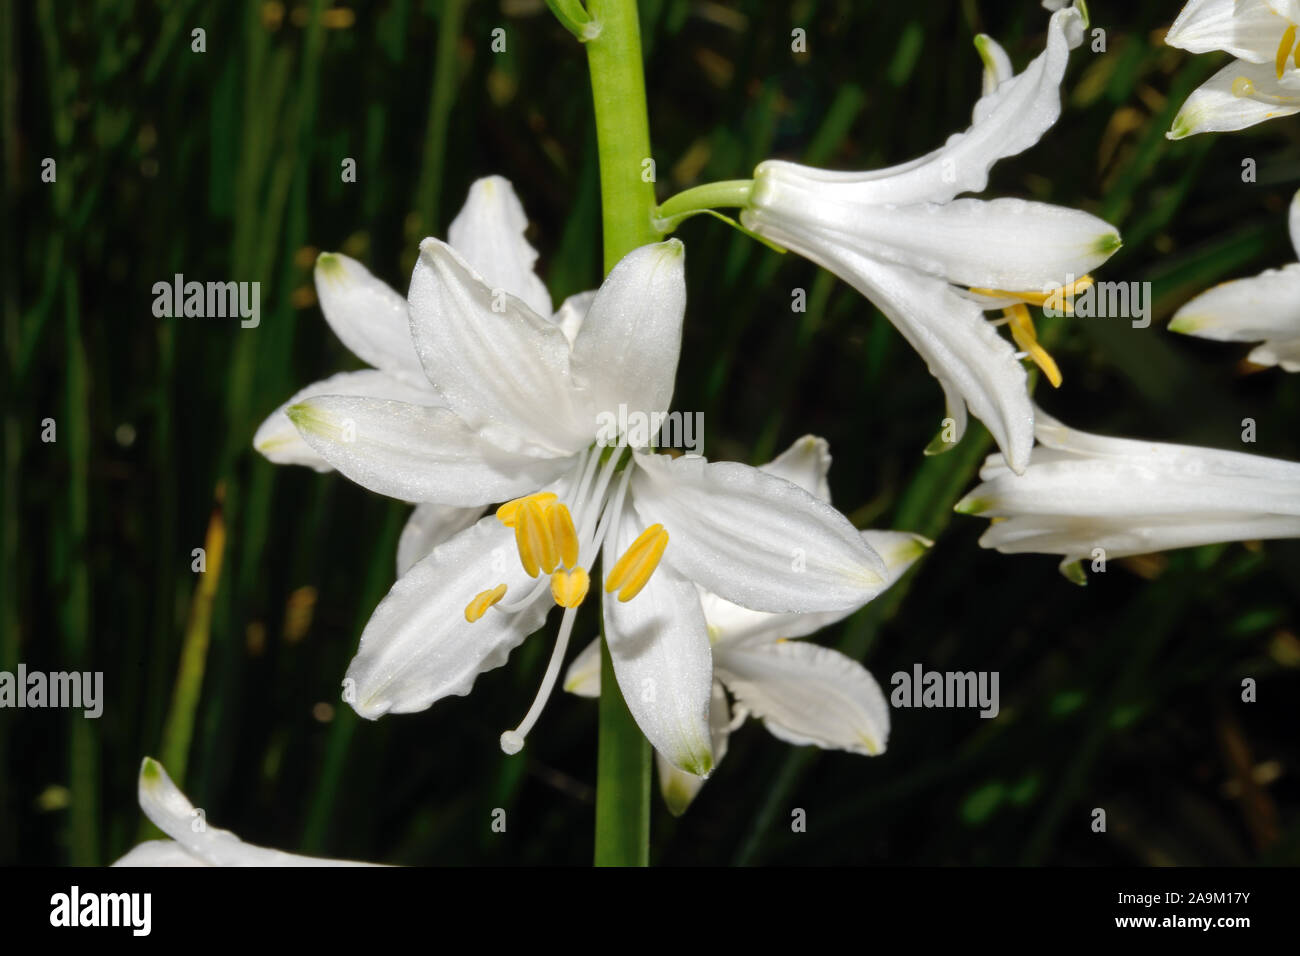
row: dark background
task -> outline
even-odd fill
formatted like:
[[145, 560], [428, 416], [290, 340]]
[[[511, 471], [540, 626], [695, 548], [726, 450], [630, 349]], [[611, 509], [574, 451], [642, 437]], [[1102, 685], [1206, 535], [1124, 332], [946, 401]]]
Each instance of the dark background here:
[[[527, 709], [549, 652], [550, 635], [535, 637], [465, 698], [369, 724], [339, 702], [339, 685], [364, 621], [392, 581], [395, 540], [408, 510], [335, 477], [271, 465], [250, 450], [255, 425], [300, 386], [357, 364], [322, 322], [310, 279], [317, 250], [344, 250], [404, 291], [420, 236], [443, 235], [473, 178], [499, 172], [516, 184], [554, 300], [599, 282], [599, 202], [586, 65], [580, 46], [534, 2], [20, 2], [1, 7], [4, 215], [0, 284], [5, 349], [0, 669], [103, 670], [107, 701], [97, 722], [68, 711], [0, 710], [0, 862], [107, 863], [145, 834], [134, 791], [140, 757], [158, 755], [211, 823], [280, 849], [399, 863], [587, 863], [592, 854], [595, 706], [557, 694], [519, 758], [503, 758], [495, 741]], [[933, 669], [1000, 671], [1002, 715], [988, 722], [971, 711], [896, 711], [888, 753], [877, 759], [787, 747], [751, 721], [685, 818], [654, 808], [652, 858], [656, 863], [1201, 864], [1295, 863], [1300, 857], [1297, 720], [1300, 547], [1295, 541], [1201, 548], [1115, 563], [1082, 590], [1064, 581], [1052, 556], [1005, 557], [976, 547], [986, 522], [950, 514], [989, 445], [977, 423], [955, 452], [922, 458], [943, 414], [940, 387], [874, 307], [832, 277], [702, 217], [684, 225], [690, 300], [675, 407], [705, 412], [707, 454], [761, 463], [810, 430], [831, 440], [834, 501], [860, 525], [921, 530], [939, 543], [892, 593], [818, 638], [860, 656], [882, 682], [918, 661]], [[1242, 418], [1257, 420], [1259, 453], [1300, 460], [1300, 377], [1243, 365], [1247, 348], [1172, 336], [1162, 326], [1177, 305], [1213, 283], [1293, 261], [1284, 212], [1300, 178], [1300, 120], [1170, 144], [1163, 135], [1186, 94], [1224, 61], [1162, 46], [1179, 3], [1096, 0], [1090, 7], [1107, 52], [1074, 52], [1061, 122], [1037, 147], [996, 167], [989, 192], [1084, 207], [1121, 227], [1126, 243], [1098, 278], [1154, 283], [1155, 323], [1142, 331], [1121, 320], [1065, 320], [1049, 330], [1066, 383], [1038, 400], [1067, 423], [1098, 432], [1241, 449]], [[1048, 15], [1032, 0], [739, 3], [644, 0], [642, 14], [659, 197], [713, 179], [742, 178], [769, 155], [851, 170], [906, 161], [965, 127], [980, 84], [975, 32], [1002, 40], [1018, 70], [1042, 49]], [[262, 326], [244, 331], [234, 319], [155, 319], [152, 286], [179, 271], [189, 279], [262, 282]], [[209, 624], [191, 562], [221, 497], [226, 542]], [[792, 27], [807, 29], [808, 54], [790, 53]], [[1239, 701], [1244, 676], [1259, 681], [1258, 703]], [[792, 288], [808, 289], [808, 312], [790, 313]], [[1108, 810], [1108, 833], [1090, 831], [1092, 808]], [[339, 182], [344, 157], [357, 160], [357, 183]], [[43, 158], [57, 159], [57, 183], [40, 182]], [[1243, 158], [1258, 161], [1258, 183], [1241, 182]], [[42, 419], [57, 420], [57, 443], [40, 442]], [[807, 810], [807, 833], [791, 833], [792, 809]], [[490, 830], [495, 807], [508, 810], [507, 833]], [[191, 52], [192, 28], [206, 29], [206, 53]], [[490, 52], [495, 28], [506, 30], [507, 52]], [[589, 609], [574, 643], [596, 628]]]

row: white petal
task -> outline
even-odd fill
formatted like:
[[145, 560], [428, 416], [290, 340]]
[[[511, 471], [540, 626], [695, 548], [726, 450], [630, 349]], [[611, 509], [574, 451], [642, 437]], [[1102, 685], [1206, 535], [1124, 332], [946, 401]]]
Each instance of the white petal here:
[[859, 663], [836, 651], [800, 641], [757, 645], [728, 645], [715, 650], [715, 664], [719, 678], [742, 705], [761, 719], [775, 736], [788, 742], [869, 755], [881, 754], [886, 748], [890, 726], [888, 705], [875, 679]]
[[328, 395], [359, 396], [400, 401], [430, 407], [443, 405], [442, 399], [427, 382], [422, 380], [422, 385], [411, 385], [375, 369], [341, 373], [312, 384], [296, 393], [272, 413], [259, 427], [253, 439], [254, 448], [275, 464], [304, 465], [323, 473], [332, 469], [330, 464], [306, 443], [286, 413], [286, 409], [312, 398]]
[[569, 367], [570, 349], [562, 329], [510, 294], [494, 290], [450, 247], [436, 239], [425, 239], [412, 277], [410, 307], [412, 337], [429, 378], [443, 395], [448, 406], [470, 426], [506, 450], [574, 452], [590, 443], [593, 437], [589, 421], [578, 419]]
[[[703, 776], [711, 771], [713, 760], [709, 731], [710, 697], [713, 683], [711, 657], [704, 619], [694, 587], [671, 568], [660, 565], [643, 589], [626, 603], [609, 594], [603, 600], [605, 632], [615, 676], [632, 715], [650, 744], [675, 767]], [[643, 530], [626, 504], [612, 542], [620, 555]], [[613, 562], [607, 547], [603, 561], [606, 573]]]
[[1004, 81], [975, 105], [973, 124], [966, 132], [953, 135], [944, 146], [920, 158], [898, 166], [869, 172], [834, 173], [798, 167], [791, 163], [765, 162], [756, 169], [753, 202], [761, 206], [771, 180], [793, 170], [799, 178], [814, 178], [823, 185], [834, 184], [835, 197], [846, 203], [897, 204], [920, 202], [945, 202], [964, 192], [976, 192], [987, 188], [989, 168], [1000, 159], [1015, 155], [1034, 145], [1060, 118], [1060, 87], [1071, 49], [1081, 41], [1081, 13], [1071, 8], [1055, 12], [1049, 24], [1046, 50], [1020, 74]]
[[566, 672], [563, 685], [565, 691], [582, 697], [595, 698], [600, 694], [601, 676], [600, 639], [596, 638], [579, 653], [570, 664]]
[[1239, 458], [1259, 458], [1262, 470], [1290, 465], [1290, 478], [1249, 476], [1214, 471], [1215, 463], [1234, 453], [1210, 451], [1210, 455], [1195, 454], [1198, 450], [1189, 447], [1182, 463], [1158, 455], [1146, 460], [1035, 454], [1027, 471], [1019, 477], [1004, 473], [983, 482], [956, 505], [959, 512], [994, 517], [1025, 515], [1103, 519], [1193, 516], [1220, 513], [1258, 513], [1300, 516], [1300, 465], [1236, 453]]
[[588, 390], [590, 405], [598, 415], [610, 415], [619, 420], [620, 404], [629, 412], [648, 416], [669, 410], [680, 349], [685, 304], [684, 245], [677, 239], [636, 248], [617, 263], [596, 294], [573, 346], [572, 367], [575, 382]]
[[[1202, 475], [1274, 480], [1283, 482], [1300, 480], [1300, 464], [1253, 454], [1169, 443], [1163, 443], [1095, 435], [1071, 428], [1048, 415], [1040, 409], [1036, 409], [1036, 434], [1039, 442], [1046, 448], [1070, 455], [1095, 457], [1148, 465], [1191, 477]], [[1043, 449], [1034, 452], [1036, 461]]]
[[536, 458], [504, 451], [469, 430], [451, 410], [376, 399], [324, 396], [291, 406], [287, 413], [310, 447], [351, 480], [375, 492], [410, 502], [433, 502], [464, 507], [481, 506], [531, 492], [572, 467], [567, 458]]
[[1274, 339], [1285, 353], [1287, 342], [1300, 341], [1300, 263], [1278, 270], [1271, 270], [1255, 277], [1223, 283], [1194, 298], [1179, 310], [1169, 324], [1170, 331], [1221, 341], [1257, 342]]
[[831, 499], [827, 475], [832, 461], [827, 440], [817, 436], [806, 435], [797, 440], [774, 460], [760, 467], [761, 471], [791, 482], [828, 504]]
[[[160, 763], [146, 757], [142, 764], [138, 785], [138, 795], [141, 808], [147, 817], [161, 830], [176, 841], [184, 850], [204, 863], [215, 866], [363, 866], [368, 864], [296, 855], [243, 842], [231, 832], [219, 829], [207, 823], [202, 811], [197, 811], [171, 780]], [[156, 861], [162, 856], [161, 851], [155, 850], [148, 855]]]
[[639, 455], [631, 489], [636, 511], [645, 524], [662, 523], [670, 538], [663, 560], [706, 589], [751, 609], [769, 611], [821, 611], [855, 609], [870, 599], [886, 574], [883, 564], [842, 514], [796, 485], [746, 465], [732, 462], [710, 463], [694, 455], [674, 459], [656, 455]]
[[[678, 769], [656, 751], [656, 768], [661, 795], [673, 816], [680, 816], [694, 799], [705, 782], [705, 778]], [[715, 680], [713, 684], [710, 713], [710, 729], [714, 755], [714, 769], [718, 766], [726, 753], [730, 734], [731, 716], [725, 692], [720, 683]]]
[[1166, 34], [1165, 43], [1195, 53], [1204, 53], [1221, 50], [1254, 63], [1273, 63], [1284, 26], [1264, 0], [1191, 0], [1183, 9]]
[[138, 845], [112, 864], [113, 867], [204, 867], [208, 865], [201, 859], [191, 854], [174, 840], [149, 840]]
[[488, 176], [472, 183], [464, 206], [449, 226], [448, 242], [484, 280], [492, 288], [501, 289], [522, 300], [538, 315], [549, 318], [552, 308], [551, 300], [545, 286], [534, 272], [537, 253], [524, 237], [528, 222], [524, 210], [509, 181], [501, 176]]
[[361, 635], [359, 651], [348, 668], [344, 697], [362, 717], [373, 719], [386, 714], [421, 711], [444, 697], [468, 695], [478, 675], [504, 664], [510, 652], [542, 624], [551, 604], [549, 590], [519, 612], [509, 613], [492, 608], [476, 622], [467, 622], [464, 608], [479, 593], [505, 582], [507, 589], [503, 604], [516, 601], [528, 594], [535, 582], [523, 571], [514, 543], [514, 534], [491, 515], [440, 545], [400, 578], [374, 612]]
[[[1237, 131], [1271, 119], [1293, 115], [1300, 111], [1300, 82], [1289, 86], [1277, 78], [1273, 64], [1252, 64], [1243, 60], [1235, 60], [1211, 77], [1187, 98], [1166, 137], [1175, 141], [1198, 133]], [[1243, 76], [1250, 84], [1252, 94], [1239, 96], [1234, 91], [1234, 83]], [[1289, 98], [1290, 105], [1276, 102], [1277, 98]]]
[[1039, 553], [1063, 555], [1063, 565], [1077, 559], [1091, 560], [1095, 549], [1102, 549], [1106, 560], [1215, 543], [1295, 537], [1300, 537], [1300, 516], [1225, 514], [1189, 516], [1150, 516], [1117, 520], [1033, 516], [1019, 516], [992, 523], [979, 540], [980, 545], [1004, 553]]
[[[776, 228], [818, 237], [826, 245], [843, 245], [857, 253], [904, 266], [966, 286], [1009, 291], [1046, 292], [1075, 281], [1106, 261], [1120, 246], [1119, 233], [1105, 221], [1079, 210], [1016, 199], [960, 199], [944, 204], [916, 204], [900, 206], [846, 205], [826, 196], [809, 193], [799, 205], [799, 219], [784, 211]], [[783, 233], [767, 228], [757, 230], [779, 242]], [[759, 213], [753, 221], [772, 221], [768, 213]]]
[[474, 524], [483, 514], [483, 507], [462, 507], [428, 503], [421, 503], [416, 506], [405, 525], [399, 539], [397, 554], [397, 572], [398, 578], [430, 553], [433, 548]]
[[[748, 609], [700, 589], [701, 598], [711, 642], [716, 646], [726, 643], [767, 642], [783, 639], [804, 637], [840, 621], [854, 610], [805, 613], [768, 613]], [[861, 532], [863, 539], [884, 561], [888, 576], [872, 596], [872, 600], [893, 585], [932, 544], [927, 538], [907, 532], [869, 530]]]
[[322, 311], [331, 328], [348, 349], [368, 364], [417, 387], [426, 387], [427, 381], [412, 342], [408, 315], [407, 300], [385, 283], [375, 277], [360, 263], [343, 254], [325, 253], [318, 257], [314, 272], [315, 284]]
[[596, 295], [596, 290], [590, 290], [574, 294], [567, 298], [552, 318], [553, 322], [560, 328], [572, 348], [575, 342]]

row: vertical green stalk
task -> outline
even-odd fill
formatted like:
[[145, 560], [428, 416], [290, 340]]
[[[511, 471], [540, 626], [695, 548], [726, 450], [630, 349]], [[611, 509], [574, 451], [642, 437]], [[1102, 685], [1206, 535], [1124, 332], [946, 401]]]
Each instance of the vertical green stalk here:
[[593, 94], [600, 172], [605, 273], [634, 248], [661, 239], [653, 224], [655, 202], [648, 121], [638, 16], [635, 0], [590, 0], [588, 7], [599, 31], [597, 36], [586, 43]]
[[[635, 0], [589, 0], [588, 9], [594, 24], [586, 44], [591, 79], [600, 170], [604, 269], [607, 274], [627, 252], [660, 239], [652, 223], [655, 202], [648, 123], [638, 13]], [[599, 704], [599, 729], [595, 848], [595, 862], [597, 866], [647, 865], [649, 855], [650, 747], [631, 716], [614, 676], [607, 646], [602, 638], [602, 691]]]

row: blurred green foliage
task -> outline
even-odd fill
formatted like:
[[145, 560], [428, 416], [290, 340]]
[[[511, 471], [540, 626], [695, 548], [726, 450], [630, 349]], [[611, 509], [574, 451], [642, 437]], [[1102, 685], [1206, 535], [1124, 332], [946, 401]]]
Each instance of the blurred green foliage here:
[[[502, 757], [495, 740], [526, 708], [550, 647], [539, 634], [465, 698], [368, 724], [337, 699], [362, 624], [392, 581], [395, 540], [407, 510], [336, 477], [271, 466], [250, 450], [256, 423], [300, 386], [357, 363], [329, 333], [314, 303], [310, 270], [316, 249], [342, 249], [403, 290], [421, 235], [442, 234], [474, 177], [498, 172], [513, 180], [533, 220], [541, 270], [556, 299], [599, 281], [599, 201], [584, 55], [538, 0], [33, 2], [0, 11], [4, 201], [0, 285], [5, 349], [0, 669], [103, 670], [108, 703], [99, 721], [60, 711], [0, 711], [0, 862], [99, 863], [119, 856], [144, 832], [134, 793], [140, 757], [159, 755], [210, 821], [256, 842], [299, 851], [405, 863], [587, 863], [591, 855], [596, 712], [591, 702], [557, 696], [520, 758]], [[989, 445], [978, 427], [948, 456], [921, 458], [942, 414], [942, 393], [921, 362], [870, 304], [829, 276], [701, 217], [684, 225], [691, 300], [675, 405], [705, 412], [709, 456], [760, 463], [809, 430], [831, 440], [834, 500], [861, 525], [921, 530], [940, 541], [902, 586], [820, 638], [862, 657], [881, 681], [912, 666], [1001, 671], [1002, 715], [984, 722], [971, 711], [896, 711], [888, 754], [876, 759], [790, 748], [751, 724], [689, 812], [674, 820], [655, 801], [652, 860], [663, 863], [1199, 863], [1300, 862], [1300, 791], [1295, 702], [1300, 691], [1300, 543], [1202, 548], [1117, 564], [1083, 590], [1064, 582], [1050, 556], [1003, 557], [975, 546], [985, 522], [950, 515]], [[1062, 120], [1037, 148], [997, 166], [989, 192], [1080, 206], [1119, 225], [1126, 243], [1099, 277], [1154, 283], [1156, 321], [1145, 331], [1110, 319], [1062, 321], [1050, 330], [1066, 384], [1039, 401], [1071, 424], [1099, 432], [1239, 448], [1242, 418], [1258, 421], [1257, 452], [1300, 460], [1300, 377], [1241, 367], [1246, 349], [1171, 336], [1161, 326], [1178, 304], [1212, 283], [1289, 262], [1283, 211], [1300, 178], [1300, 123], [1283, 119], [1241, 134], [1168, 143], [1163, 134], [1186, 93], [1219, 65], [1160, 44], [1177, 3], [1095, 0], [1107, 51], [1074, 53]], [[1019, 68], [1040, 50], [1047, 16], [1033, 0], [642, 2], [651, 119], [661, 198], [696, 182], [745, 176], [768, 155], [857, 169], [907, 161], [964, 127], [979, 90], [978, 31], [1001, 39]], [[199, 280], [260, 281], [263, 319], [255, 331], [230, 320], [154, 318], [151, 287], [177, 273]], [[208, 629], [196, 622], [191, 550], [202, 545], [219, 495], [227, 547]], [[163, 722], [195, 704], [193, 738]], [[1242, 677], [1259, 680], [1259, 703], [1239, 702]], [[1107, 808], [1109, 833], [1090, 832], [1091, 808]], [[807, 313], [791, 314], [793, 288], [809, 290]], [[791, 54], [794, 26], [807, 29], [808, 53]], [[791, 833], [792, 808], [807, 810], [807, 833]], [[507, 809], [508, 832], [491, 832], [494, 807]], [[43, 158], [57, 160], [57, 183], [40, 181]], [[1258, 183], [1241, 182], [1245, 157], [1258, 161]], [[44, 418], [57, 420], [57, 443], [40, 442]], [[345, 157], [357, 160], [357, 182], [340, 181]], [[491, 52], [493, 29], [505, 29], [506, 51]], [[206, 30], [206, 53], [193, 52], [193, 29]]]

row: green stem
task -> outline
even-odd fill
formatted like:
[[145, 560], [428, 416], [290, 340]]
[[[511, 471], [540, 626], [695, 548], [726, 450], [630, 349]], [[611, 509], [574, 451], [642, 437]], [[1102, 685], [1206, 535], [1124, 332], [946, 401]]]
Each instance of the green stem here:
[[655, 225], [659, 232], [666, 234], [672, 231], [686, 218], [718, 208], [743, 207], [748, 206], [753, 180], [729, 180], [700, 185], [686, 190], [665, 201], [655, 212]]
[[601, 183], [604, 266], [607, 274], [627, 252], [662, 238], [653, 225], [655, 202], [649, 130], [642, 61], [639, 23], [635, 0], [590, 0], [588, 6], [599, 33], [586, 44], [592, 86]]
[[[594, 24], [586, 44], [591, 79], [600, 170], [604, 267], [606, 274], [629, 251], [662, 238], [653, 225], [655, 202], [651, 155], [638, 14], [635, 0], [589, 0], [588, 9]], [[602, 640], [602, 691], [599, 704], [599, 729], [595, 843], [595, 863], [599, 866], [647, 865], [649, 856], [650, 748], [631, 715], [617, 685], [606, 643]]]
[[630, 713], [617, 683], [606, 641], [602, 633], [601, 676], [595, 842], [594, 863], [598, 866], [647, 866], [649, 861], [650, 778], [650, 747]]

